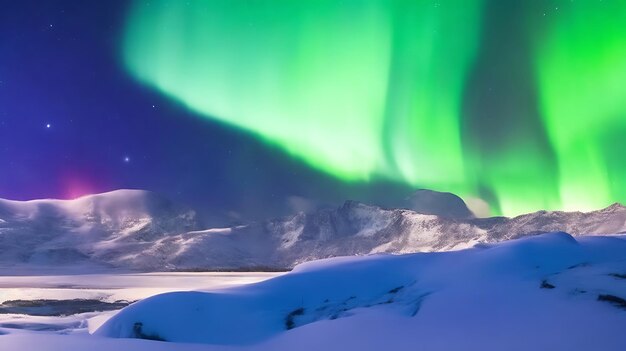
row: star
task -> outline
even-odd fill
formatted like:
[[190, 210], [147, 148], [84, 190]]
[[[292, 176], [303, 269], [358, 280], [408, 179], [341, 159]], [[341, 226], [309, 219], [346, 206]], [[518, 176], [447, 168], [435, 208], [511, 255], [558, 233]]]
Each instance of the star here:
[[124, 162], [127, 163], [131, 162], [130, 161], [130, 157], [129, 156], [125, 156], [124, 158]]
[[47, 129], [50, 129], [51, 128], [51, 124], [49, 123], [47, 123], [46, 126]]

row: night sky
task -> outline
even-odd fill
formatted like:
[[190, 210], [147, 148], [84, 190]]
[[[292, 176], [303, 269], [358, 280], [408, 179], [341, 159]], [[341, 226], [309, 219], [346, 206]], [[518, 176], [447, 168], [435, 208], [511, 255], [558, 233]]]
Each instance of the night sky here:
[[401, 201], [412, 189], [400, 184], [347, 184], [306, 165], [240, 131], [222, 124], [202, 119], [179, 104], [138, 83], [125, 72], [117, 51], [129, 1], [13, 1], [2, 3], [0, 14], [0, 163], [0, 197], [12, 199], [60, 198], [67, 199], [86, 194], [124, 188], [150, 189], [214, 215], [217, 220], [230, 219], [236, 221], [242, 215], [260, 218], [352, 198], [368, 201]]
[[494, 213], [512, 215], [538, 209], [591, 209], [626, 200], [626, 83], [626, 5], [620, 1], [344, 1], [329, 0], [293, 2], [264, 0], [120, 1], [1, 1], [0, 13], [0, 197], [13, 199], [66, 198], [123, 188], [149, 189], [202, 210], [220, 223], [270, 216], [350, 199], [397, 206], [412, 190], [422, 187], [457, 193], [468, 201], [488, 201]]

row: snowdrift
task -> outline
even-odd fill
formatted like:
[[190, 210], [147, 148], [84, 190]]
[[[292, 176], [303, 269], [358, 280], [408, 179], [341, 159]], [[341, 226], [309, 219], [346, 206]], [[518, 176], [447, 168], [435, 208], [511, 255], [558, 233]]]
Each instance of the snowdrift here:
[[381, 254], [362, 257], [338, 258], [316, 261], [297, 266], [292, 272], [260, 283], [212, 292], [180, 292], [157, 295], [126, 307], [95, 331], [95, 335], [116, 338], [139, 338], [181, 343], [200, 343], [257, 350], [384, 350], [504, 350], [626, 350], [626, 300], [626, 240], [624, 236], [575, 238], [568, 234], [558, 232], [453, 252], [411, 254], [398, 256]]

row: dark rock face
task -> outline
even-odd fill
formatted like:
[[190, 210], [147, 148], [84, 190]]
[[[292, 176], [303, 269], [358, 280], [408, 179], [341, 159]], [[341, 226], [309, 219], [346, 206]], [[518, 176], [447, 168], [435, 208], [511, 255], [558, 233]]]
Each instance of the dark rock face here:
[[126, 301], [106, 302], [98, 300], [82, 299], [73, 299], [69, 300], [12, 300], [3, 302], [0, 306], [0, 314], [25, 314], [35, 316], [62, 316], [88, 312], [117, 310], [129, 305], [131, 303]]
[[434, 191], [425, 189], [420, 189], [415, 192], [406, 199], [408, 205], [408, 209], [412, 210], [418, 213], [435, 215], [447, 218], [454, 218], [465, 219], [474, 217], [474, 216], [465, 203], [460, 197], [451, 193]]

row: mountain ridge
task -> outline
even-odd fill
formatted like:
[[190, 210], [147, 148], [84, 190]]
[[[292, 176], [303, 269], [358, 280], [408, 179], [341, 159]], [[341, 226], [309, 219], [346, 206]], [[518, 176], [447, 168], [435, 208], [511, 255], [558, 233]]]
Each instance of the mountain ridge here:
[[491, 243], [548, 232], [565, 231], [575, 236], [624, 233], [626, 229], [626, 207], [617, 203], [600, 210], [588, 212], [540, 211], [514, 217], [460, 218], [418, 213], [410, 209], [386, 208], [348, 200], [336, 208], [328, 208], [226, 228], [206, 228], [194, 210], [174, 203], [157, 194], [140, 190], [120, 190], [112, 192], [87, 196], [72, 200], [34, 200], [28, 201], [0, 200], [0, 266], [40, 265], [71, 266], [93, 264], [105, 267], [145, 271], [198, 270], [272, 270], [289, 269], [300, 263], [322, 258], [380, 253], [398, 254], [427, 251], [446, 251], [467, 248], [480, 243]]

